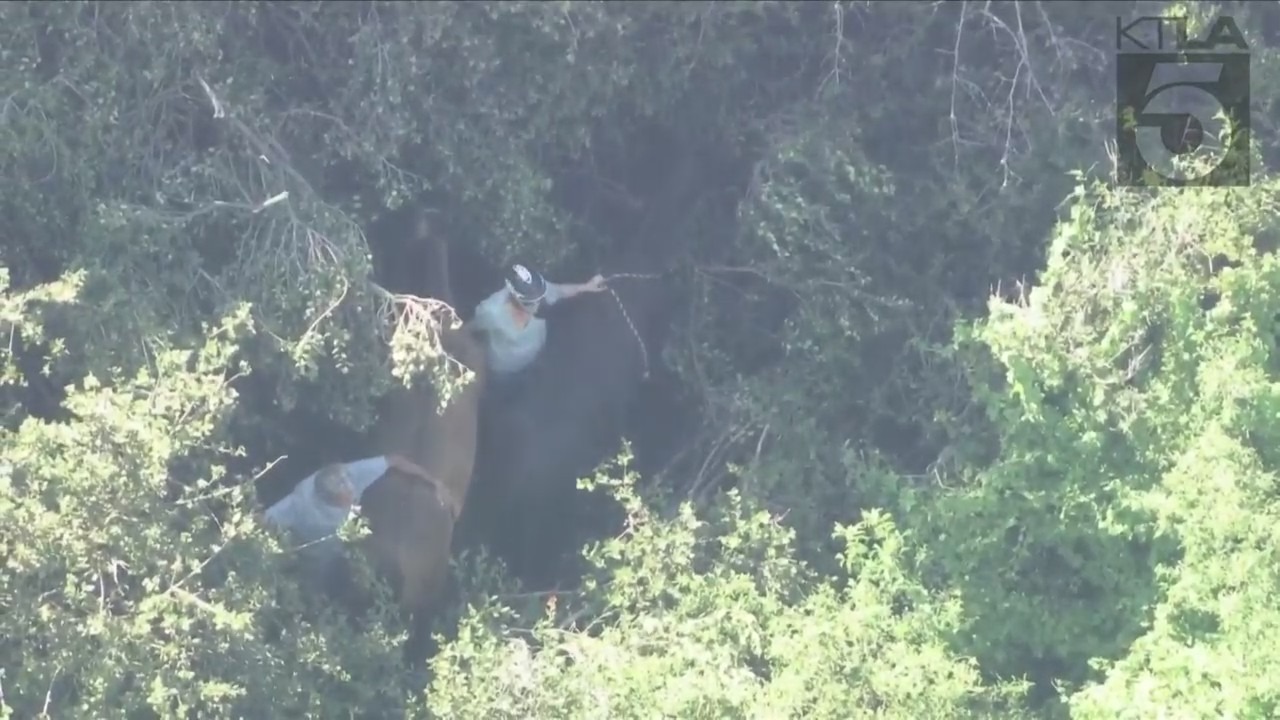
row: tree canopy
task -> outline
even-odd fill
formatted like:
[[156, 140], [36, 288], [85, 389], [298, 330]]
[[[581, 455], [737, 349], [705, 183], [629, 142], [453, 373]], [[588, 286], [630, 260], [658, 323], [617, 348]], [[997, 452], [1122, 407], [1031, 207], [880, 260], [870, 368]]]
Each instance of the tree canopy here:
[[[8, 339], [0, 364], [0, 717], [894, 717], [1273, 717], [1280, 712], [1280, 554], [1280, 348], [1275, 102], [1280, 96], [1275, 7], [1259, 3], [1039, 2], [0, 3], [0, 323]], [[439, 648], [423, 667], [401, 662], [404, 625], [387, 603], [356, 617], [307, 588], [287, 547], [254, 519], [268, 495], [327, 461], [352, 459], [384, 393], [402, 381], [455, 382], [435, 332], [451, 313], [414, 306], [411, 239], [397, 220], [405, 207], [430, 209], [433, 227], [474, 266], [532, 257], [554, 277], [585, 276], [634, 232], [680, 148], [692, 143], [722, 161], [721, 176], [679, 219], [681, 255], [669, 283], [681, 306], [658, 373], [629, 425], [630, 450], [589, 483], [625, 520], [623, 532], [588, 542], [580, 588], [532, 597], [486, 556], [459, 554], [452, 603], [436, 622]], [[1194, 37], [1219, 15], [1232, 16], [1251, 46], [1251, 178], [1247, 187], [1116, 187], [1115, 18], [1184, 16]], [[459, 277], [459, 306], [493, 289]]]

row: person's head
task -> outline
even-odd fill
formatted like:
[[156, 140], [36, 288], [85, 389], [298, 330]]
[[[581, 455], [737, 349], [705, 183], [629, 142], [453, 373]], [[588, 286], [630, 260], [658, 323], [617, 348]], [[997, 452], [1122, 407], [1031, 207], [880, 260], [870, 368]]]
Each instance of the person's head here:
[[326, 466], [317, 471], [314, 482], [316, 496], [325, 504], [335, 507], [350, 507], [354, 501], [354, 488], [343, 465], [335, 463]]
[[512, 300], [530, 313], [535, 313], [547, 292], [547, 284], [545, 280], [539, 273], [529, 270], [526, 266], [519, 264], [514, 264], [508, 270], [505, 277], [505, 285]]

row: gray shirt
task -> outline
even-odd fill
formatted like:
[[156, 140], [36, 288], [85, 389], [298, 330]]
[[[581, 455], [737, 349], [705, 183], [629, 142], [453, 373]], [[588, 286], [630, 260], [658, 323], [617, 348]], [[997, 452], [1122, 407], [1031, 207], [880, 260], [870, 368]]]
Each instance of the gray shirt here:
[[[316, 473], [312, 473], [297, 484], [290, 493], [267, 509], [264, 514], [268, 523], [290, 531], [302, 546], [301, 551], [311, 557], [320, 558], [334, 557], [340, 553], [336, 533], [352, 514], [352, 508], [333, 507], [316, 496], [315, 483]], [[358, 503], [364, 491], [387, 472], [389, 466], [385, 456], [377, 456], [344, 464], [353, 488], [353, 502]]]
[[[492, 372], [501, 375], [513, 374], [527, 367], [537, 356], [546, 343], [546, 320], [534, 316], [524, 327], [519, 327], [507, 306], [509, 291], [504, 288], [497, 291], [481, 302], [476, 309], [473, 324], [484, 331], [489, 367]], [[552, 305], [564, 297], [563, 286], [549, 282], [543, 301], [547, 306]]]

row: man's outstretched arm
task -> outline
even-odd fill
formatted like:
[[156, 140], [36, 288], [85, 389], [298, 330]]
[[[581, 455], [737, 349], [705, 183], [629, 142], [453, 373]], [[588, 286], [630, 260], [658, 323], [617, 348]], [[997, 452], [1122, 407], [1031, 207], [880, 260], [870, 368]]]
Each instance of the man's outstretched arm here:
[[597, 274], [585, 283], [576, 284], [572, 283], [549, 283], [546, 300], [548, 305], [553, 304], [558, 301], [571, 298], [584, 293], [591, 293], [603, 291], [606, 287], [605, 281], [602, 275]]
[[405, 473], [418, 476], [424, 479], [430, 480], [431, 476], [420, 466], [402, 455], [393, 453], [385, 456], [389, 469], [395, 469]]

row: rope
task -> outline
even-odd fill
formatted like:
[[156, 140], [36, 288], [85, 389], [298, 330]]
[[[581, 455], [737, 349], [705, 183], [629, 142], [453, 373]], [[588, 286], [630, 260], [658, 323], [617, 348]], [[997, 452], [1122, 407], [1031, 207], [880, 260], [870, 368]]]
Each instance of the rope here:
[[649, 360], [646, 346], [638, 330], [631, 319], [624, 305], [619, 297], [613, 289], [606, 286], [606, 288], [617, 304], [640, 349], [644, 367], [642, 376], [642, 380], [647, 380], [649, 377]]
[[[620, 298], [611, 286], [606, 285], [605, 288], [613, 298], [618, 306], [640, 349], [643, 363], [643, 368], [642, 380], [648, 380], [650, 373], [649, 357], [645, 342], [631, 318]], [[660, 279], [664, 274], [656, 273], [617, 273], [605, 276], [606, 283], [615, 279]]]
[[610, 275], [604, 276], [605, 282], [615, 279], [661, 279], [666, 273], [616, 273]]

